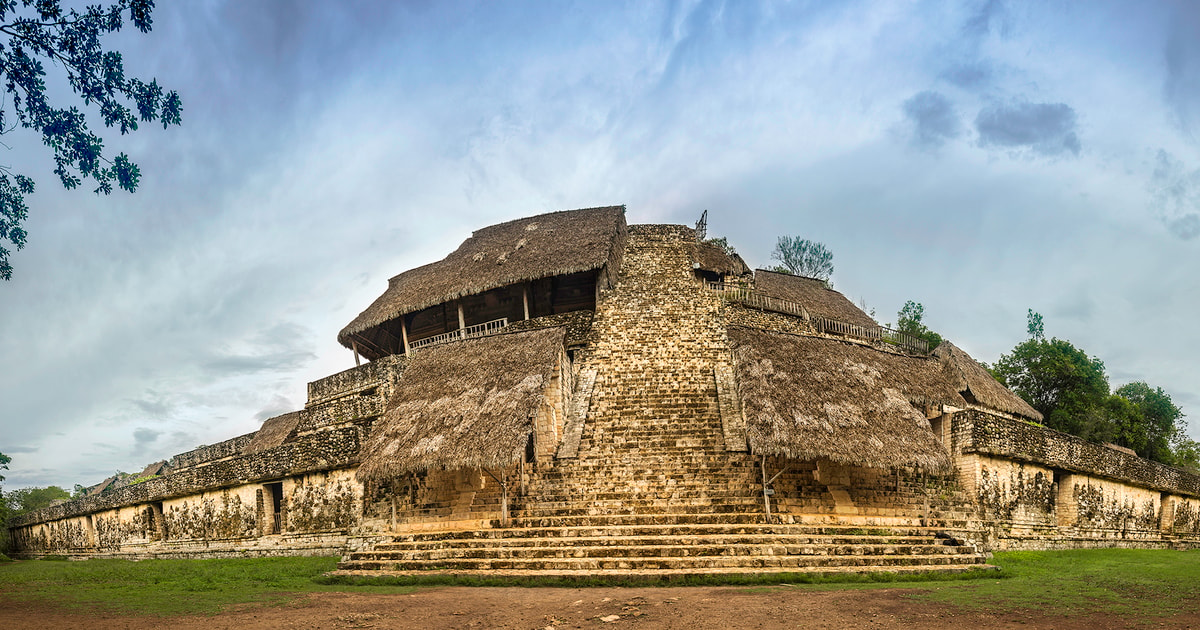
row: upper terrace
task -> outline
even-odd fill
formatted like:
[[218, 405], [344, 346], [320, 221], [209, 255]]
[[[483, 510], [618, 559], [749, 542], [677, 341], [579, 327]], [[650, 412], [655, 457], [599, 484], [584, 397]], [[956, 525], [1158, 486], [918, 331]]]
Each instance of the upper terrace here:
[[478, 230], [445, 259], [391, 277], [387, 290], [338, 334], [340, 343], [371, 360], [394, 354], [407, 354], [420, 341], [436, 337], [459, 338], [469, 331], [481, 332], [500, 327], [497, 322], [510, 322], [594, 308], [599, 290], [614, 284], [627, 233], [623, 205], [551, 213], [510, 221]]

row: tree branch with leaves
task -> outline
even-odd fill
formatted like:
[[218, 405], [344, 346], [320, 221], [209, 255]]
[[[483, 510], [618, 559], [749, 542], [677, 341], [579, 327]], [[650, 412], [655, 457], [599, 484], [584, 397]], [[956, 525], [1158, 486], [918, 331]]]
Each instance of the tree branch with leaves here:
[[[164, 90], [158, 83], [125, 76], [122, 53], [104, 48], [102, 37], [119, 31], [128, 23], [143, 33], [151, 31], [154, 0], [117, 0], [106, 6], [98, 5], [64, 11], [59, 0], [0, 0], [0, 72], [7, 98], [0, 108], [0, 135], [23, 128], [39, 133], [55, 160], [54, 173], [65, 188], [74, 189], [90, 179], [95, 185], [94, 193], [110, 194], [115, 188], [135, 192], [142, 172], [123, 152], [111, 158], [105, 154], [103, 139], [89, 128], [85, 113], [75, 106], [56, 107], [47, 96], [46, 64], [62, 69], [69, 86], [87, 108], [95, 108], [107, 128], [117, 128], [122, 135], [136, 131], [140, 122], [159, 122], [164, 128], [181, 123], [182, 102], [176, 92]], [[35, 192], [34, 179], [10, 166], [0, 165], [0, 278], [10, 280], [13, 272], [5, 242], [20, 251], [28, 239], [23, 224], [29, 216], [25, 197]]]

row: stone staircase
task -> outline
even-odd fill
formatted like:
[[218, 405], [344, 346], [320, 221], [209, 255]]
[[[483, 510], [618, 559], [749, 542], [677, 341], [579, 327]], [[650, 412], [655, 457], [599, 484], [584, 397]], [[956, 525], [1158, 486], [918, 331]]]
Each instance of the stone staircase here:
[[763, 513], [759, 464], [747, 453], [727, 450], [713, 371], [730, 362], [728, 347], [720, 325], [719, 298], [701, 287], [691, 272], [689, 234], [679, 233], [679, 226], [632, 226], [618, 283], [599, 300], [593, 325], [593, 342], [579, 361], [590, 403], [586, 417], [555, 461], [538, 463], [528, 474], [524, 495], [511, 497], [512, 520], [506, 525], [463, 531], [425, 531], [401, 534], [373, 548], [348, 554], [337, 567], [340, 574], [543, 576], [582, 578], [601, 576], [639, 576], [657, 579], [719, 574], [961, 571], [986, 566], [978, 549], [945, 536], [910, 513], [890, 515], [837, 514], [778, 515], [769, 523]]
[[351, 553], [338, 566], [339, 574], [444, 575], [481, 575], [507, 577], [555, 576], [559, 577], [630, 576], [665, 579], [693, 576], [799, 573], [822, 574], [870, 572], [912, 573], [987, 568], [984, 555], [973, 546], [960, 544], [926, 527], [859, 528], [845, 525], [769, 524], [750, 522], [750, 515], [707, 515], [680, 515], [676, 518], [652, 517], [621, 517], [572, 523], [566, 518], [559, 524], [464, 531], [416, 533], [398, 536], [367, 551]]

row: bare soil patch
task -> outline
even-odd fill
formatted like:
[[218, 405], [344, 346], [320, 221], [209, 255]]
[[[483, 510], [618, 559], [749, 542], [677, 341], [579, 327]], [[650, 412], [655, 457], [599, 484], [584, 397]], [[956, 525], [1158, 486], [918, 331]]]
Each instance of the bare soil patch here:
[[417, 628], [424, 630], [487, 628], [519, 629], [628, 627], [691, 630], [738, 628], [914, 628], [930, 629], [1041, 628], [1080, 630], [1133, 627], [1162, 628], [1200, 628], [1200, 613], [1194, 612], [1163, 618], [1143, 618], [1106, 614], [1066, 617], [1027, 610], [983, 612], [913, 600], [911, 589], [815, 591], [783, 586], [760, 588], [712, 587], [649, 588], [432, 588], [409, 594], [386, 595], [345, 592], [303, 594], [283, 605], [241, 607], [213, 616], [162, 617], [121, 614], [100, 610], [66, 610], [50, 603], [17, 602], [0, 594], [0, 627], [50, 630], [119, 628], [133, 630], [168, 627], [176, 630], [236, 628], [244, 630], [273, 629], [384, 629]]

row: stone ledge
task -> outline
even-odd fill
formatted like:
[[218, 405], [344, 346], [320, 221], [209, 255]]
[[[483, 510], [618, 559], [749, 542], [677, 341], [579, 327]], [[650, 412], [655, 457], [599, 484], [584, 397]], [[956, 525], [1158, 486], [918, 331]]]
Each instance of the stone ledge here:
[[1093, 475], [1155, 490], [1196, 497], [1200, 497], [1200, 475], [1195, 474], [1089, 442], [1078, 437], [1033, 424], [972, 410], [958, 413], [954, 417], [954, 436], [962, 440], [958, 447], [964, 453], [976, 453], [995, 456], [1042, 465], [1071, 472]]

